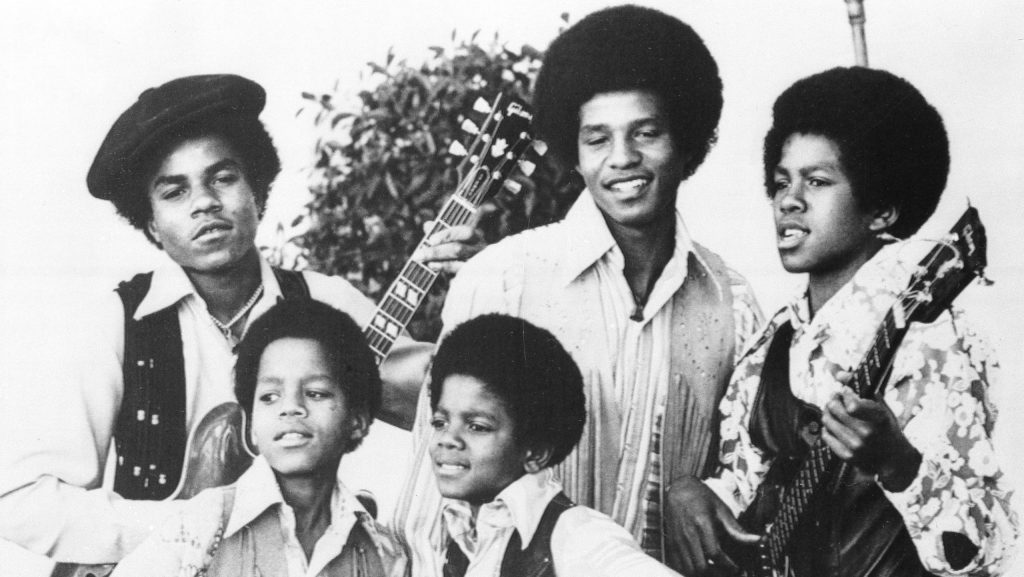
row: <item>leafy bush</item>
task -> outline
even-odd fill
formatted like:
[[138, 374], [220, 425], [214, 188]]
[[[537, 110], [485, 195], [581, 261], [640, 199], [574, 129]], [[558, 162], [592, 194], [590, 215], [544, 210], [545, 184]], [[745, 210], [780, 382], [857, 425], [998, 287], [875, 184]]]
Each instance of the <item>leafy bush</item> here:
[[[477, 34], [456, 44], [456, 34], [452, 33], [453, 50], [431, 46], [433, 56], [418, 67], [396, 60], [390, 50], [383, 64], [368, 63], [375, 86], [358, 94], [358, 102], [345, 107], [340, 94], [302, 94], [309, 101], [300, 113], [312, 114], [320, 131], [309, 185], [314, 199], [309, 204], [311, 223], [306, 233], [295, 241], [309, 266], [324, 273], [343, 276], [377, 303], [424, 234], [423, 225], [434, 218], [443, 202], [456, 188], [458, 159], [447, 153], [451, 142], [469, 138], [459, 129], [465, 117], [478, 121], [480, 114], [472, 112], [474, 102], [481, 97], [491, 102], [499, 92], [529, 101], [542, 54], [527, 45], [515, 52], [500, 43], [497, 34], [487, 46], [477, 42]], [[541, 157], [533, 177], [515, 176], [523, 186], [520, 195], [502, 194], [485, 205], [479, 226], [488, 242], [561, 218], [579, 191], [553, 163]], [[439, 313], [447, 288], [447, 279], [441, 277], [409, 328], [417, 339], [434, 340], [440, 330]]]

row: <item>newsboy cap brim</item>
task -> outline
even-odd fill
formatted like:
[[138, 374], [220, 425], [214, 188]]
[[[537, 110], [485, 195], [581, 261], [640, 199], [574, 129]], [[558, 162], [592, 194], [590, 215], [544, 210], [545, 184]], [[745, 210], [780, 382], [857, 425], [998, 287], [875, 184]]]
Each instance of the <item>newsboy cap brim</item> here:
[[146, 153], [155, 145], [184, 126], [200, 121], [204, 118], [228, 114], [240, 114], [257, 119], [265, 104], [265, 91], [259, 84], [240, 76], [227, 74], [182, 77], [144, 91], [135, 103], [116, 120], [103, 141], [87, 175], [87, 188], [94, 197], [106, 200], [129, 193], [135, 181], [135, 171]]

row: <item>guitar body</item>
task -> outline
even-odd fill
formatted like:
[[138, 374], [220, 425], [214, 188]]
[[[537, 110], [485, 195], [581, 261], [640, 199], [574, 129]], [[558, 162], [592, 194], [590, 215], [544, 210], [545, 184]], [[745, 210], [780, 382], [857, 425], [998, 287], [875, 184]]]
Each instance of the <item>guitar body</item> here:
[[187, 459], [183, 469], [182, 478], [172, 498], [177, 499], [189, 499], [205, 489], [232, 484], [249, 468], [256, 454], [250, 449], [246, 439], [246, 416], [240, 405], [234, 402], [226, 402], [215, 407], [207, 413], [191, 435], [188, 445]]
[[[190, 434], [187, 446], [186, 459], [180, 481], [170, 499], [190, 499], [205, 489], [233, 484], [249, 467], [256, 455], [247, 442], [245, 413], [237, 402], [225, 402], [210, 410]], [[115, 564], [98, 564], [92, 565], [69, 563], [57, 563], [51, 577], [108, 577], [114, 568]]]

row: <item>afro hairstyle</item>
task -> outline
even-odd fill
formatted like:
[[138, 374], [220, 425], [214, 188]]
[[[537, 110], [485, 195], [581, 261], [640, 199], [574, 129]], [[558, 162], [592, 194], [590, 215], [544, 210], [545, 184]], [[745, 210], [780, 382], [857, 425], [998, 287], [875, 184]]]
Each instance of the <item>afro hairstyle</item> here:
[[378, 412], [381, 404], [382, 386], [376, 362], [362, 331], [353, 319], [346, 314], [328, 305], [315, 300], [302, 298], [281, 300], [251, 324], [239, 345], [235, 371], [235, 396], [246, 413], [251, 416], [261, 359], [264, 351], [271, 343], [284, 338], [308, 339], [318, 342], [327, 354], [327, 361], [343, 391], [349, 407], [365, 414], [369, 425]]
[[516, 440], [528, 448], [549, 447], [552, 452], [548, 466], [556, 465], [564, 460], [580, 440], [586, 417], [582, 375], [576, 363], [554, 335], [524, 320], [506, 315], [488, 314], [464, 322], [443, 338], [433, 362], [430, 377], [430, 401], [432, 410], [436, 410], [447, 378], [452, 375], [469, 376], [481, 381], [489, 392], [502, 400], [513, 422], [513, 430]]
[[535, 123], [539, 137], [547, 143], [556, 159], [568, 168], [578, 165], [579, 112], [582, 106], [598, 94], [639, 90], [654, 93], [667, 116], [673, 141], [688, 161], [682, 175], [684, 180], [693, 174], [704, 160], [714, 142], [723, 104], [722, 85], [716, 62], [702, 40], [692, 28], [674, 17], [653, 9], [631, 5], [623, 5], [594, 12], [566, 30], [550, 44], [538, 76], [534, 95]]
[[130, 189], [110, 197], [118, 213], [125, 218], [132, 226], [144, 232], [148, 239], [155, 244], [147, 226], [152, 218], [152, 206], [147, 189], [152, 174], [173, 150], [187, 140], [211, 136], [221, 137], [242, 158], [243, 172], [253, 190], [260, 217], [264, 212], [271, 185], [282, 168], [277, 150], [263, 123], [252, 116], [239, 114], [219, 114], [198, 119], [177, 128], [139, 153], [139, 159], [132, 168], [134, 185]]
[[860, 206], [867, 210], [894, 206], [898, 211], [898, 220], [887, 232], [899, 238], [905, 238], [915, 233], [934, 212], [946, 184], [950, 161], [948, 137], [941, 116], [909, 82], [889, 72], [861, 67], [838, 67], [797, 81], [779, 96], [773, 107], [773, 123], [765, 138], [763, 155], [765, 184], [769, 197], [774, 194], [774, 170], [780, 161], [783, 147], [792, 134], [822, 135], [837, 146], [841, 162]]

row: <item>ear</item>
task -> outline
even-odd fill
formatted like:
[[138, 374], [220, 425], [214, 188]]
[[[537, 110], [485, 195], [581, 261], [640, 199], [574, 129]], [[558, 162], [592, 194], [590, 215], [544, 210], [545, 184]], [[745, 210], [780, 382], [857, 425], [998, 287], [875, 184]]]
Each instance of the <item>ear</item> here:
[[872, 217], [869, 223], [869, 230], [876, 233], [883, 232], [894, 226], [898, 219], [899, 215], [899, 209], [895, 206], [886, 206], [872, 211]]
[[350, 432], [349, 436], [351, 440], [355, 441], [363, 438], [367, 435], [370, 424], [370, 420], [367, 414], [362, 411], [358, 411], [350, 416]]
[[549, 446], [532, 449], [527, 449], [526, 453], [523, 459], [523, 467], [526, 473], [530, 474], [534, 474], [540, 471], [546, 467], [550, 461], [554, 450]]
[[151, 217], [146, 224], [147, 231], [156, 244], [162, 249], [162, 241], [158, 231], [155, 226], [153, 217]]

